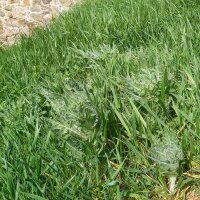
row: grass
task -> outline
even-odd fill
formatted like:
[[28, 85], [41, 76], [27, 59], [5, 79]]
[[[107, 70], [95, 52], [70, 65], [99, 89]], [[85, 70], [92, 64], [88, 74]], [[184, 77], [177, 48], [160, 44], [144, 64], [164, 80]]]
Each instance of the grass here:
[[[37, 200], [52, 199], [139, 199], [168, 199], [178, 197], [184, 198], [189, 190], [195, 190], [198, 194], [200, 165], [200, 129], [199, 122], [200, 107], [199, 98], [200, 73], [199, 66], [200, 62], [199, 51], [200, 27], [199, 1], [195, 0], [100, 0], [85, 2], [59, 18], [47, 29], [37, 29], [31, 38], [24, 37], [16, 46], [0, 49], [0, 165], [0, 199], [33, 199]], [[155, 147], [159, 149], [162, 157], [162, 141], [169, 137], [177, 140], [179, 147], [182, 151], [183, 157], [176, 172], [177, 178], [177, 194], [170, 194], [169, 189], [167, 175], [158, 164], [151, 159], [151, 149]], [[170, 164], [170, 158], [166, 157], [166, 162]]]

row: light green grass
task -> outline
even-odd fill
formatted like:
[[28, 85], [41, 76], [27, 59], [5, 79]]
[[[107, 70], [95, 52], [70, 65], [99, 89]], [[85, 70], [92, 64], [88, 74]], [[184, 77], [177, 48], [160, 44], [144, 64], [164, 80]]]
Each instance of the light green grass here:
[[[110, 200], [117, 199], [171, 199], [166, 179], [167, 175], [151, 158], [151, 147], [162, 145], [162, 140], [169, 136], [178, 140], [179, 147], [184, 153], [177, 172], [177, 187], [183, 197], [188, 187], [198, 188], [199, 183], [200, 157], [200, 94], [199, 90], [200, 82], [200, 59], [199, 55], [200, 33], [200, 5], [198, 0], [99, 0], [85, 2], [57, 20], [47, 30], [37, 29], [31, 38], [23, 38], [18, 45], [0, 50], [0, 183], [0, 199], [24, 200], [29, 199], [41, 200], [46, 199], [58, 200], [65, 199], [106, 199]], [[193, 176], [192, 167], [197, 171]], [[184, 175], [185, 171], [193, 177]]]

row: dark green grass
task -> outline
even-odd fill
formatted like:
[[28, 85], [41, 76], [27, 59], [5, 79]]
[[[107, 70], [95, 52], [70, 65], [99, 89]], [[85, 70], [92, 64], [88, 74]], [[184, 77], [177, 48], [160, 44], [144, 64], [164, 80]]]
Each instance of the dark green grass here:
[[100, 1], [88, 1], [77, 7], [57, 20], [46, 30], [40, 29], [36, 30], [31, 38], [24, 38], [15, 46], [0, 49], [0, 161], [1, 165], [0, 176], [0, 199], [7, 199], [114, 199], [158, 199], [169, 198], [167, 183], [164, 175], [159, 168], [149, 157], [149, 151], [153, 145], [167, 135], [174, 135], [178, 140], [184, 154], [184, 160], [179, 170], [177, 187], [181, 190], [184, 196], [185, 188], [198, 186], [200, 179], [187, 177], [182, 174], [195, 166], [198, 172], [200, 159], [199, 154], [200, 137], [199, 118], [200, 111], [199, 94], [200, 76], [199, 67], [200, 21], [199, 2], [194, 0], [104, 0]]

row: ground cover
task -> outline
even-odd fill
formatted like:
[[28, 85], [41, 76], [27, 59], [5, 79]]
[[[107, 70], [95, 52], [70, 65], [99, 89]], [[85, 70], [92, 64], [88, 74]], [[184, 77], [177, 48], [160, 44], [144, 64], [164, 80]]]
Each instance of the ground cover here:
[[[30, 38], [24, 38], [15, 46], [0, 49], [0, 160], [0, 193], [1, 199], [178, 199], [191, 198], [198, 195], [200, 160], [199, 153], [200, 149], [199, 102], [200, 95], [199, 88], [200, 83], [199, 72], [199, 44], [200, 30], [199, 23], [200, 17], [198, 0], [190, 0], [125, 0], [99, 0], [85, 2], [57, 20], [47, 29], [37, 29]], [[175, 177], [175, 185], [172, 184]]]

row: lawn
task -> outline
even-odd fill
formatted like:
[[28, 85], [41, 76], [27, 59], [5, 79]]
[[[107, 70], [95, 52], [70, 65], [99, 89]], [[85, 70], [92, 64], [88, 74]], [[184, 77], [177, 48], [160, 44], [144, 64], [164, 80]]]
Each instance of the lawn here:
[[19, 43], [11, 47], [0, 48], [0, 169], [0, 199], [23, 200], [31, 199], [40, 200], [96, 199], [115, 200], [133, 199], [142, 200], [184, 199], [192, 193], [198, 194], [200, 182], [200, 39], [200, 5], [198, 0], [86, 0], [71, 11], [61, 16], [45, 29], [37, 29], [30, 38], [23, 37]]

